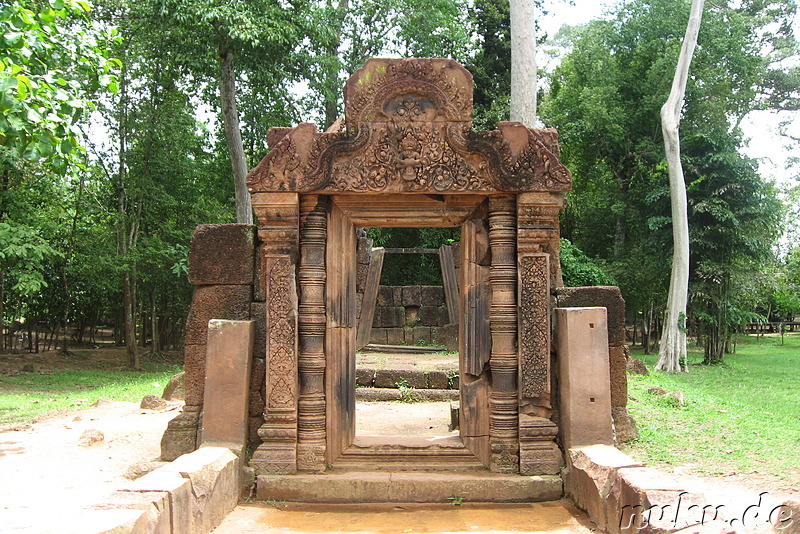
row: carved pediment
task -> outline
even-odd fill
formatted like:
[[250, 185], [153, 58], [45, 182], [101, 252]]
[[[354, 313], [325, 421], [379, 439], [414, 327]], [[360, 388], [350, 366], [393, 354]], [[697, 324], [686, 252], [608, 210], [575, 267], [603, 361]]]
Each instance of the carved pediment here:
[[252, 193], [281, 191], [314, 192], [425, 193], [567, 191], [571, 188], [571, 173], [559, 162], [556, 130], [531, 130], [520, 123], [502, 122], [496, 131], [472, 132], [472, 75], [454, 61], [441, 59], [371, 59], [349, 79], [345, 87], [345, 129], [340, 132], [319, 132], [314, 124], [303, 123], [292, 129], [283, 128], [270, 130], [271, 151], [248, 176], [248, 187]]

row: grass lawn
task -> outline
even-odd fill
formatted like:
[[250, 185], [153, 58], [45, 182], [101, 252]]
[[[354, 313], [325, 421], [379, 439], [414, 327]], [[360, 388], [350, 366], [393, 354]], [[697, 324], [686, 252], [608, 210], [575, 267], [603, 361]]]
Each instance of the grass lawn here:
[[22, 373], [8, 376], [0, 375], [0, 427], [28, 421], [37, 416], [58, 409], [79, 409], [88, 408], [100, 398], [125, 401], [139, 402], [144, 395], [149, 394], [161, 395], [163, 389], [170, 377], [181, 370], [181, 366], [146, 362], [143, 371], [84, 369], [54, 369], [52, 374]]
[[[654, 466], [689, 464], [696, 473], [703, 475], [747, 474], [774, 477], [789, 485], [800, 484], [800, 333], [786, 334], [783, 346], [779, 336], [741, 337], [735, 354], [725, 355], [725, 364], [718, 366], [691, 365], [689, 373], [668, 374], [652, 371], [657, 355], [644, 355], [635, 349], [631, 355], [646, 361], [651, 376], [628, 376], [629, 411], [636, 420], [640, 435], [639, 440], [625, 447], [626, 452]], [[672, 399], [647, 393], [651, 387], [659, 387], [671, 392], [682, 392], [685, 397], [685, 405], [681, 406]], [[702, 362], [702, 349], [690, 347], [690, 363]]]

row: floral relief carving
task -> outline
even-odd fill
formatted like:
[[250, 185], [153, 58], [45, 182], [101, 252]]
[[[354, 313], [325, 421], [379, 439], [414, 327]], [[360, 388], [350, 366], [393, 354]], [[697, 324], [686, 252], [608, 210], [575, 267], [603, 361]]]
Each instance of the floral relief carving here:
[[345, 88], [346, 115], [344, 131], [321, 133], [311, 124], [301, 124], [284, 135], [261, 162], [247, 177], [250, 192], [292, 191], [303, 192], [480, 192], [569, 191], [571, 184], [570, 172], [559, 162], [556, 131], [530, 129], [519, 123], [501, 123], [496, 131], [472, 132], [472, 81], [469, 73], [451, 60], [371, 60], [350, 78]]
[[294, 401], [294, 380], [292, 376], [294, 371], [296, 358], [295, 351], [295, 343], [296, 327], [289, 316], [292, 308], [290, 290], [290, 275], [292, 264], [288, 257], [277, 259], [272, 265], [269, 275], [268, 284], [269, 289], [268, 312], [268, 371], [270, 388], [268, 403], [271, 408], [293, 407]]
[[522, 397], [535, 398], [548, 390], [549, 369], [549, 278], [547, 256], [542, 254], [522, 256], [520, 262], [521, 293], [520, 298], [520, 330], [519, 334], [520, 350], [521, 384]]

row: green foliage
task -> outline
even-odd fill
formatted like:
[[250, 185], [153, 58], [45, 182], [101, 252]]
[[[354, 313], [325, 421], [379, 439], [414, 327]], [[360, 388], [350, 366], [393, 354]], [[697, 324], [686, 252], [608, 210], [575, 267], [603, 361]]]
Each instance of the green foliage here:
[[[381, 276], [381, 285], [442, 285], [441, 269], [438, 255], [432, 254], [387, 254], [384, 258], [383, 270]], [[370, 228], [367, 233], [373, 240], [373, 246], [380, 246], [390, 248], [426, 248], [437, 249], [444, 244], [452, 244], [460, 239], [460, 228]]]
[[417, 398], [414, 394], [415, 388], [407, 383], [407, 379], [401, 378], [397, 383], [396, 381], [396, 386], [400, 393], [399, 402], [404, 403], [413, 403], [417, 402]]
[[588, 257], [580, 250], [567, 240], [562, 238], [560, 258], [564, 284], [567, 287], [596, 286], [611, 286], [616, 285], [616, 281], [604, 270]]
[[0, 127], [0, 145], [9, 148], [29, 162], [40, 162], [59, 174], [66, 172], [69, 166], [81, 161], [81, 136], [77, 121], [93, 107], [90, 93], [101, 89], [117, 91], [116, 72], [120, 65], [119, 61], [109, 58], [108, 47], [115, 33], [92, 24], [88, 17], [92, 6], [83, 0], [49, 0], [43, 3], [27, 0], [9, 0], [0, 10]]
[[[602, 259], [622, 290], [631, 313], [657, 308], [665, 301], [672, 242], [669, 193], [659, 112], [668, 95], [689, 12], [687, 0], [636, 0], [618, 5], [609, 20], [597, 20], [566, 34], [572, 48], [555, 71], [540, 114], [547, 125], [559, 128], [562, 158], [573, 171], [573, 188], [562, 216], [562, 235], [592, 258]], [[753, 316], [736, 300], [738, 273], [768, 259], [781, 222], [777, 194], [756, 171], [755, 163], [742, 155], [743, 141], [737, 126], [747, 112], [767, 107], [792, 108], [799, 95], [790, 81], [779, 82], [775, 71], [786, 72], [778, 59], [795, 53], [798, 48], [790, 27], [797, 7], [792, 0], [768, 2], [753, 1], [707, 4], [687, 91], [681, 127], [684, 171], [687, 180], [691, 250], [691, 321], [698, 321], [711, 353], [719, 357], [730, 339], [729, 333]], [[779, 102], [771, 97], [777, 90], [783, 95]]]
[[52, 374], [25, 373], [14, 376], [0, 376], [0, 426], [22, 423], [42, 414], [59, 409], [87, 409], [100, 398], [122, 401], [137, 402], [146, 394], [160, 395], [171, 376], [180, 371], [180, 367], [160, 364], [148, 364], [146, 371], [78, 370], [59, 370]]
[[477, 130], [494, 129], [498, 122], [508, 120], [509, 113], [511, 48], [510, 43], [510, 0], [476, 0], [470, 14], [473, 26], [480, 40], [476, 54], [468, 60], [466, 66], [472, 72], [474, 79], [474, 123]]

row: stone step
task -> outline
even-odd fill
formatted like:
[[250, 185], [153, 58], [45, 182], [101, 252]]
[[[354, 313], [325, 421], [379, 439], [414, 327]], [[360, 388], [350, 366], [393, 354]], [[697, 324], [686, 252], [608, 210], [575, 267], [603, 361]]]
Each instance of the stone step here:
[[378, 437], [367, 437], [357, 436], [351, 445], [334, 463], [334, 470], [357, 471], [484, 471], [487, 469], [464, 444], [459, 436]]
[[429, 503], [466, 502], [490, 502], [494, 503], [535, 502], [558, 500], [563, 494], [562, 478], [556, 475], [528, 476], [482, 472], [478, 473], [378, 472], [353, 471], [339, 472], [335, 471], [323, 474], [261, 475], [257, 476], [257, 498], [261, 500], [315, 503]]

